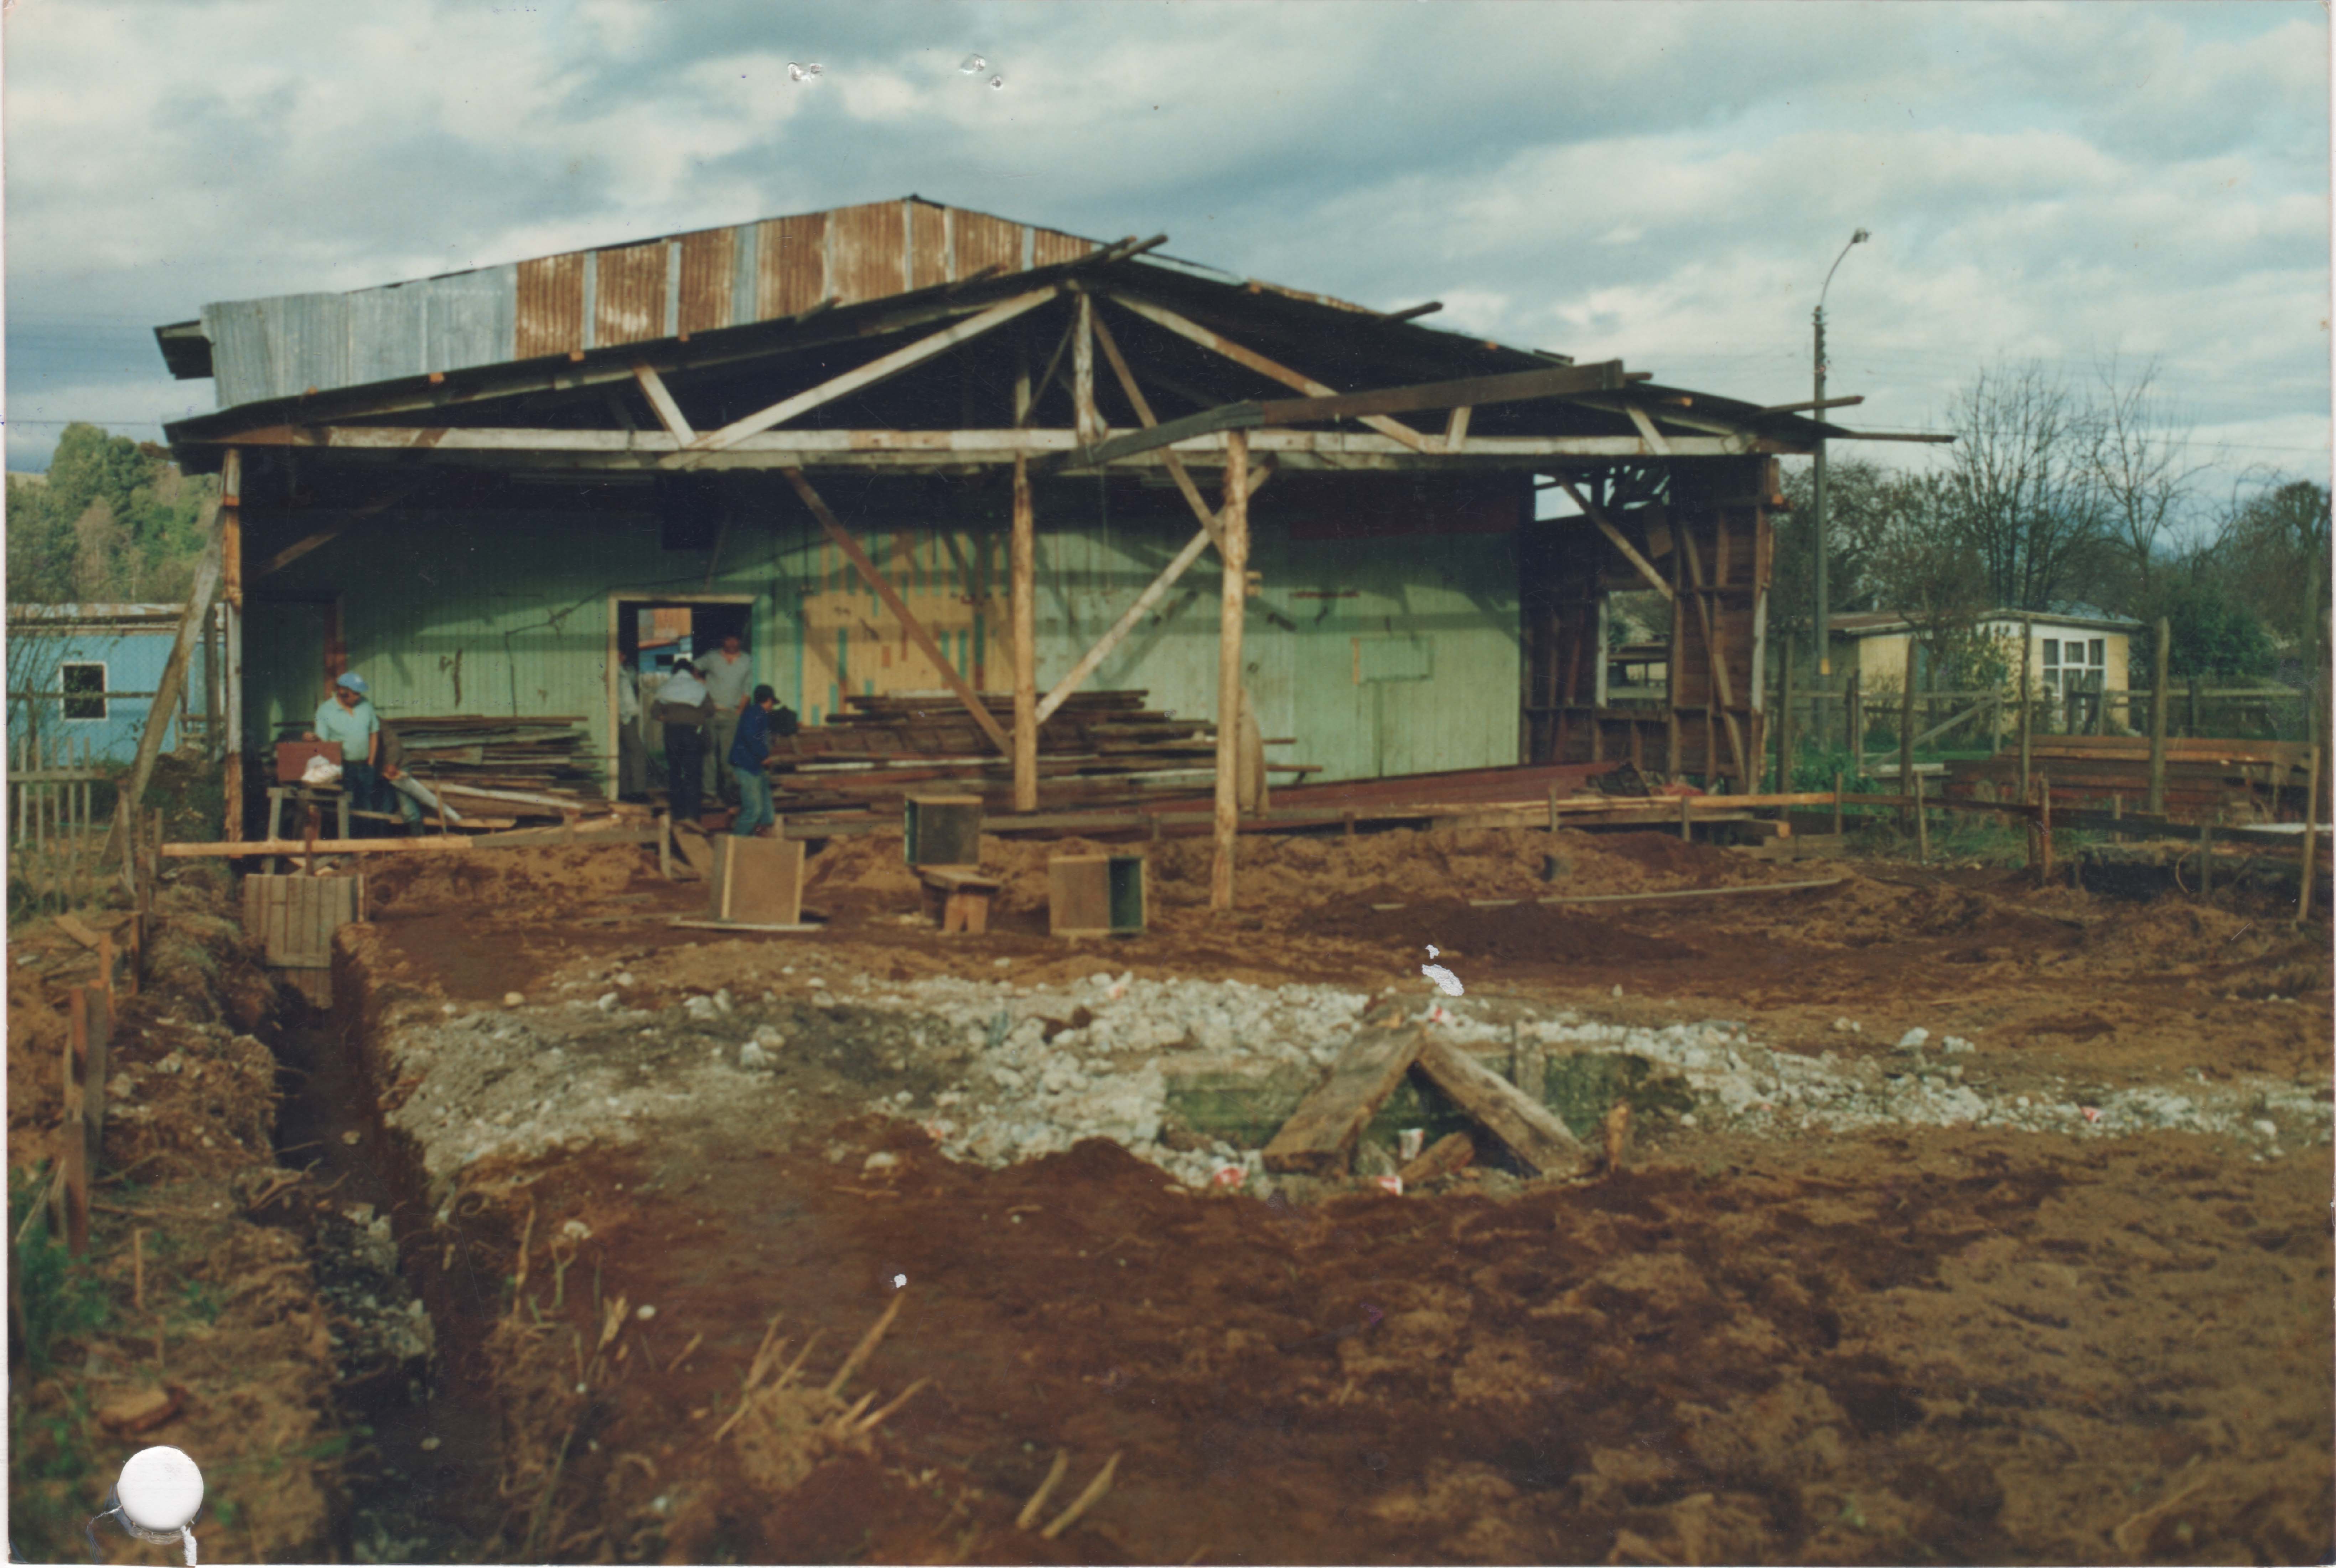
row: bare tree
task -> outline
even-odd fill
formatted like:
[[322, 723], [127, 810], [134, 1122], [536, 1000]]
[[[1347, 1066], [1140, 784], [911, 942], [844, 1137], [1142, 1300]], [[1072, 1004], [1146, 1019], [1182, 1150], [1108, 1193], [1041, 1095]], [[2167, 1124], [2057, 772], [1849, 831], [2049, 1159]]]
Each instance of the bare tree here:
[[2157, 366], [2154, 359], [2127, 375], [2114, 355], [2096, 366], [2097, 399], [2081, 412], [2084, 463], [2108, 542], [2130, 574], [2136, 599], [2148, 600], [2163, 548], [2176, 544], [2175, 535], [2185, 520], [2205, 465], [2193, 461], [2190, 429], [2181, 424], [2157, 383]]
[[2103, 536], [2103, 508], [2087, 461], [2087, 414], [2064, 385], [2033, 365], [1985, 370], [1958, 396], [1951, 416], [1957, 440], [1949, 450], [1945, 480], [1952, 527], [1979, 562], [1990, 599], [2001, 608], [2043, 608], [2075, 578]]

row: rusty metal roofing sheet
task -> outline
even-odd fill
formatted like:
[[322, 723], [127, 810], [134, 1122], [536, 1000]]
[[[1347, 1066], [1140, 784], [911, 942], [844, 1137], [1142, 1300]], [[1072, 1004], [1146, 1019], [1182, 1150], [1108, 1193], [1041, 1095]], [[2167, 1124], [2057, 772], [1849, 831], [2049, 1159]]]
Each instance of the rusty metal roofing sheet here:
[[584, 346], [584, 255], [571, 253], [519, 263], [516, 267], [515, 360], [580, 350]]
[[957, 277], [963, 278], [994, 266], [1009, 272], [1023, 269], [1023, 227], [989, 215], [959, 209], [954, 212], [952, 224]]
[[830, 213], [827, 293], [837, 297], [840, 304], [856, 304], [907, 291], [905, 259], [905, 222], [903, 203], [883, 202], [838, 209]]
[[829, 215], [825, 212], [766, 220], [759, 224], [758, 283], [753, 319], [768, 320], [802, 312], [819, 303], [826, 292], [825, 255]]
[[680, 256], [676, 330], [682, 334], [700, 333], [732, 325], [737, 247], [731, 229], [715, 229], [683, 236], [679, 241]]
[[1031, 265], [1040, 267], [1075, 260], [1097, 248], [1095, 242], [1049, 229], [1037, 229], [1032, 230]]
[[909, 287], [913, 289], [933, 287], [956, 279], [951, 245], [954, 213], [949, 209], [920, 202], [907, 203]]
[[658, 240], [593, 253], [596, 265], [594, 319], [594, 346], [599, 346], [647, 341], [668, 336], [666, 320], [668, 241]]

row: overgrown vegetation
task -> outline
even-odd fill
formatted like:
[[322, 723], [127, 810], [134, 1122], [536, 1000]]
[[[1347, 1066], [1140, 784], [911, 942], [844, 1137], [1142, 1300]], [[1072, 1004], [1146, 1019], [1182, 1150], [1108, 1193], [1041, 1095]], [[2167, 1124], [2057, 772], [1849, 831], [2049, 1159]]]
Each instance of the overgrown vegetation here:
[[[27, 1366], [35, 1372], [47, 1368], [56, 1343], [102, 1329], [112, 1312], [106, 1286], [85, 1265], [72, 1260], [62, 1240], [52, 1238], [44, 1223], [12, 1243], [11, 1290], [17, 1319], [15, 1326]], [[44, 1201], [50, 1172], [45, 1163], [35, 1169], [11, 1171], [8, 1211], [9, 1236], [17, 1237], [34, 1208]]]
[[6, 560], [9, 600], [15, 603], [163, 602], [184, 599], [204, 547], [219, 493], [216, 478], [184, 476], [161, 446], [112, 435], [96, 425], [75, 423], [63, 431], [45, 475], [36, 479], [10, 476], [7, 486]]

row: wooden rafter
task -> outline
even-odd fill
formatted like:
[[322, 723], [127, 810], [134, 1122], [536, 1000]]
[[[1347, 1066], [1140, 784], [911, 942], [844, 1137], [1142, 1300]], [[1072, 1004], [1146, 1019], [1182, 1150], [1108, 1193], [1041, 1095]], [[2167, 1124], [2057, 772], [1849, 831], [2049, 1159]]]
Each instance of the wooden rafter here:
[[658, 372], [645, 361], [633, 364], [632, 372], [658, 419], [667, 432], [685, 443], [695, 441], [696, 433], [666, 385]]
[[365, 504], [334, 523], [309, 534], [279, 550], [246, 572], [247, 578], [252, 579], [270, 575], [336, 539], [352, 526], [394, 507], [414, 492], [410, 485], [384, 498]]
[[1606, 517], [1602, 511], [1569, 479], [1561, 479], [1561, 484], [1582, 512], [1625, 558], [1649, 585], [1669, 600], [1673, 598], [1673, 590], [1653, 566]]
[[686, 443], [684, 450], [662, 461], [667, 467], [686, 466], [697, 453], [722, 451], [822, 405], [875, 385], [1017, 317], [1056, 297], [1058, 289], [1053, 285], [1015, 297], [942, 330]]
[[[1710, 667], [1711, 693], [1717, 696], [1738, 776], [1748, 789], [1752, 784], [1744, 737], [1735, 710], [1735, 704], [1724, 647], [1718, 633], [1718, 616], [1707, 586], [1691, 524], [1681, 524], [1676, 531], [1687, 568], [1689, 586]], [[1724, 518], [1718, 525], [1724, 533]]]
[[[1153, 429], [1159, 422], [1104, 319], [1098, 312], [1092, 319], [1095, 336], [1108, 364], [1144, 429]], [[1219, 538], [1216, 516], [1201, 494], [1180, 455], [1164, 450], [1161, 460], [1212, 542]]]
[[839, 521], [800, 469], [789, 468], [781, 471], [833, 543], [899, 621], [912, 642], [933, 661], [945, 682], [1002, 754], [1012, 754], [1012, 740], [980, 697], [947, 658], [933, 638], [878, 570], [857, 541]]
[[[1110, 298], [1159, 326], [1260, 375], [1318, 398], [1339, 396], [1335, 389], [1281, 365], [1171, 310], [1138, 297], [1113, 290]], [[1418, 453], [1428, 451], [1428, 438], [1408, 426], [1379, 414], [1362, 416], [1364, 424]]]

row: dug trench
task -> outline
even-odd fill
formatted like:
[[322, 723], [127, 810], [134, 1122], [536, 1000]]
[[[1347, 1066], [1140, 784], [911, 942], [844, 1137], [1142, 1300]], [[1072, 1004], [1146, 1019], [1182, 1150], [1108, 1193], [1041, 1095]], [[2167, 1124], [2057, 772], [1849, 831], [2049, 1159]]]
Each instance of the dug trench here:
[[[1485, 832], [1246, 846], [1244, 913], [1207, 915], [1204, 863], [1171, 843], [1155, 853], [1153, 930], [1125, 941], [1063, 943], [1043, 935], [1043, 851], [993, 842], [984, 862], [1007, 881], [992, 933], [942, 941], [923, 926], [894, 841], [830, 845], [813, 859], [820, 933], [728, 940], [667, 923], [697, 901], [624, 852], [546, 852], [384, 876], [372, 920], [340, 938], [334, 1013], [293, 1045], [306, 1099], [285, 1120], [347, 1172], [340, 1197], [381, 1218], [433, 1326], [436, 1376], [421, 1392], [379, 1378], [355, 1510], [363, 1554], [585, 1561], [2313, 1561], [2331, 1548], [2325, 943], [2236, 912], [1859, 864], [1834, 887], [1699, 904], [1480, 907], [1539, 895], [1546, 835]], [[1355, 1179], [1275, 1181], [1254, 1149], [1364, 1015], [1393, 1007], [1502, 1061], [1535, 1049], [1569, 1117], [1632, 1103], [1636, 1137], [1617, 1168], [1552, 1182], [1479, 1163], [1397, 1198], [1369, 1183], [1397, 1121], [1442, 1126], [1451, 1112], [1416, 1086], [1365, 1135]], [[1574, 889], [1599, 893], [1740, 883], [1776, 874], [1703, 849], [1612, 839], [1564, 845]], [[1445, 999], [1416, 972], [1431, 940], [1470, 989]]]

